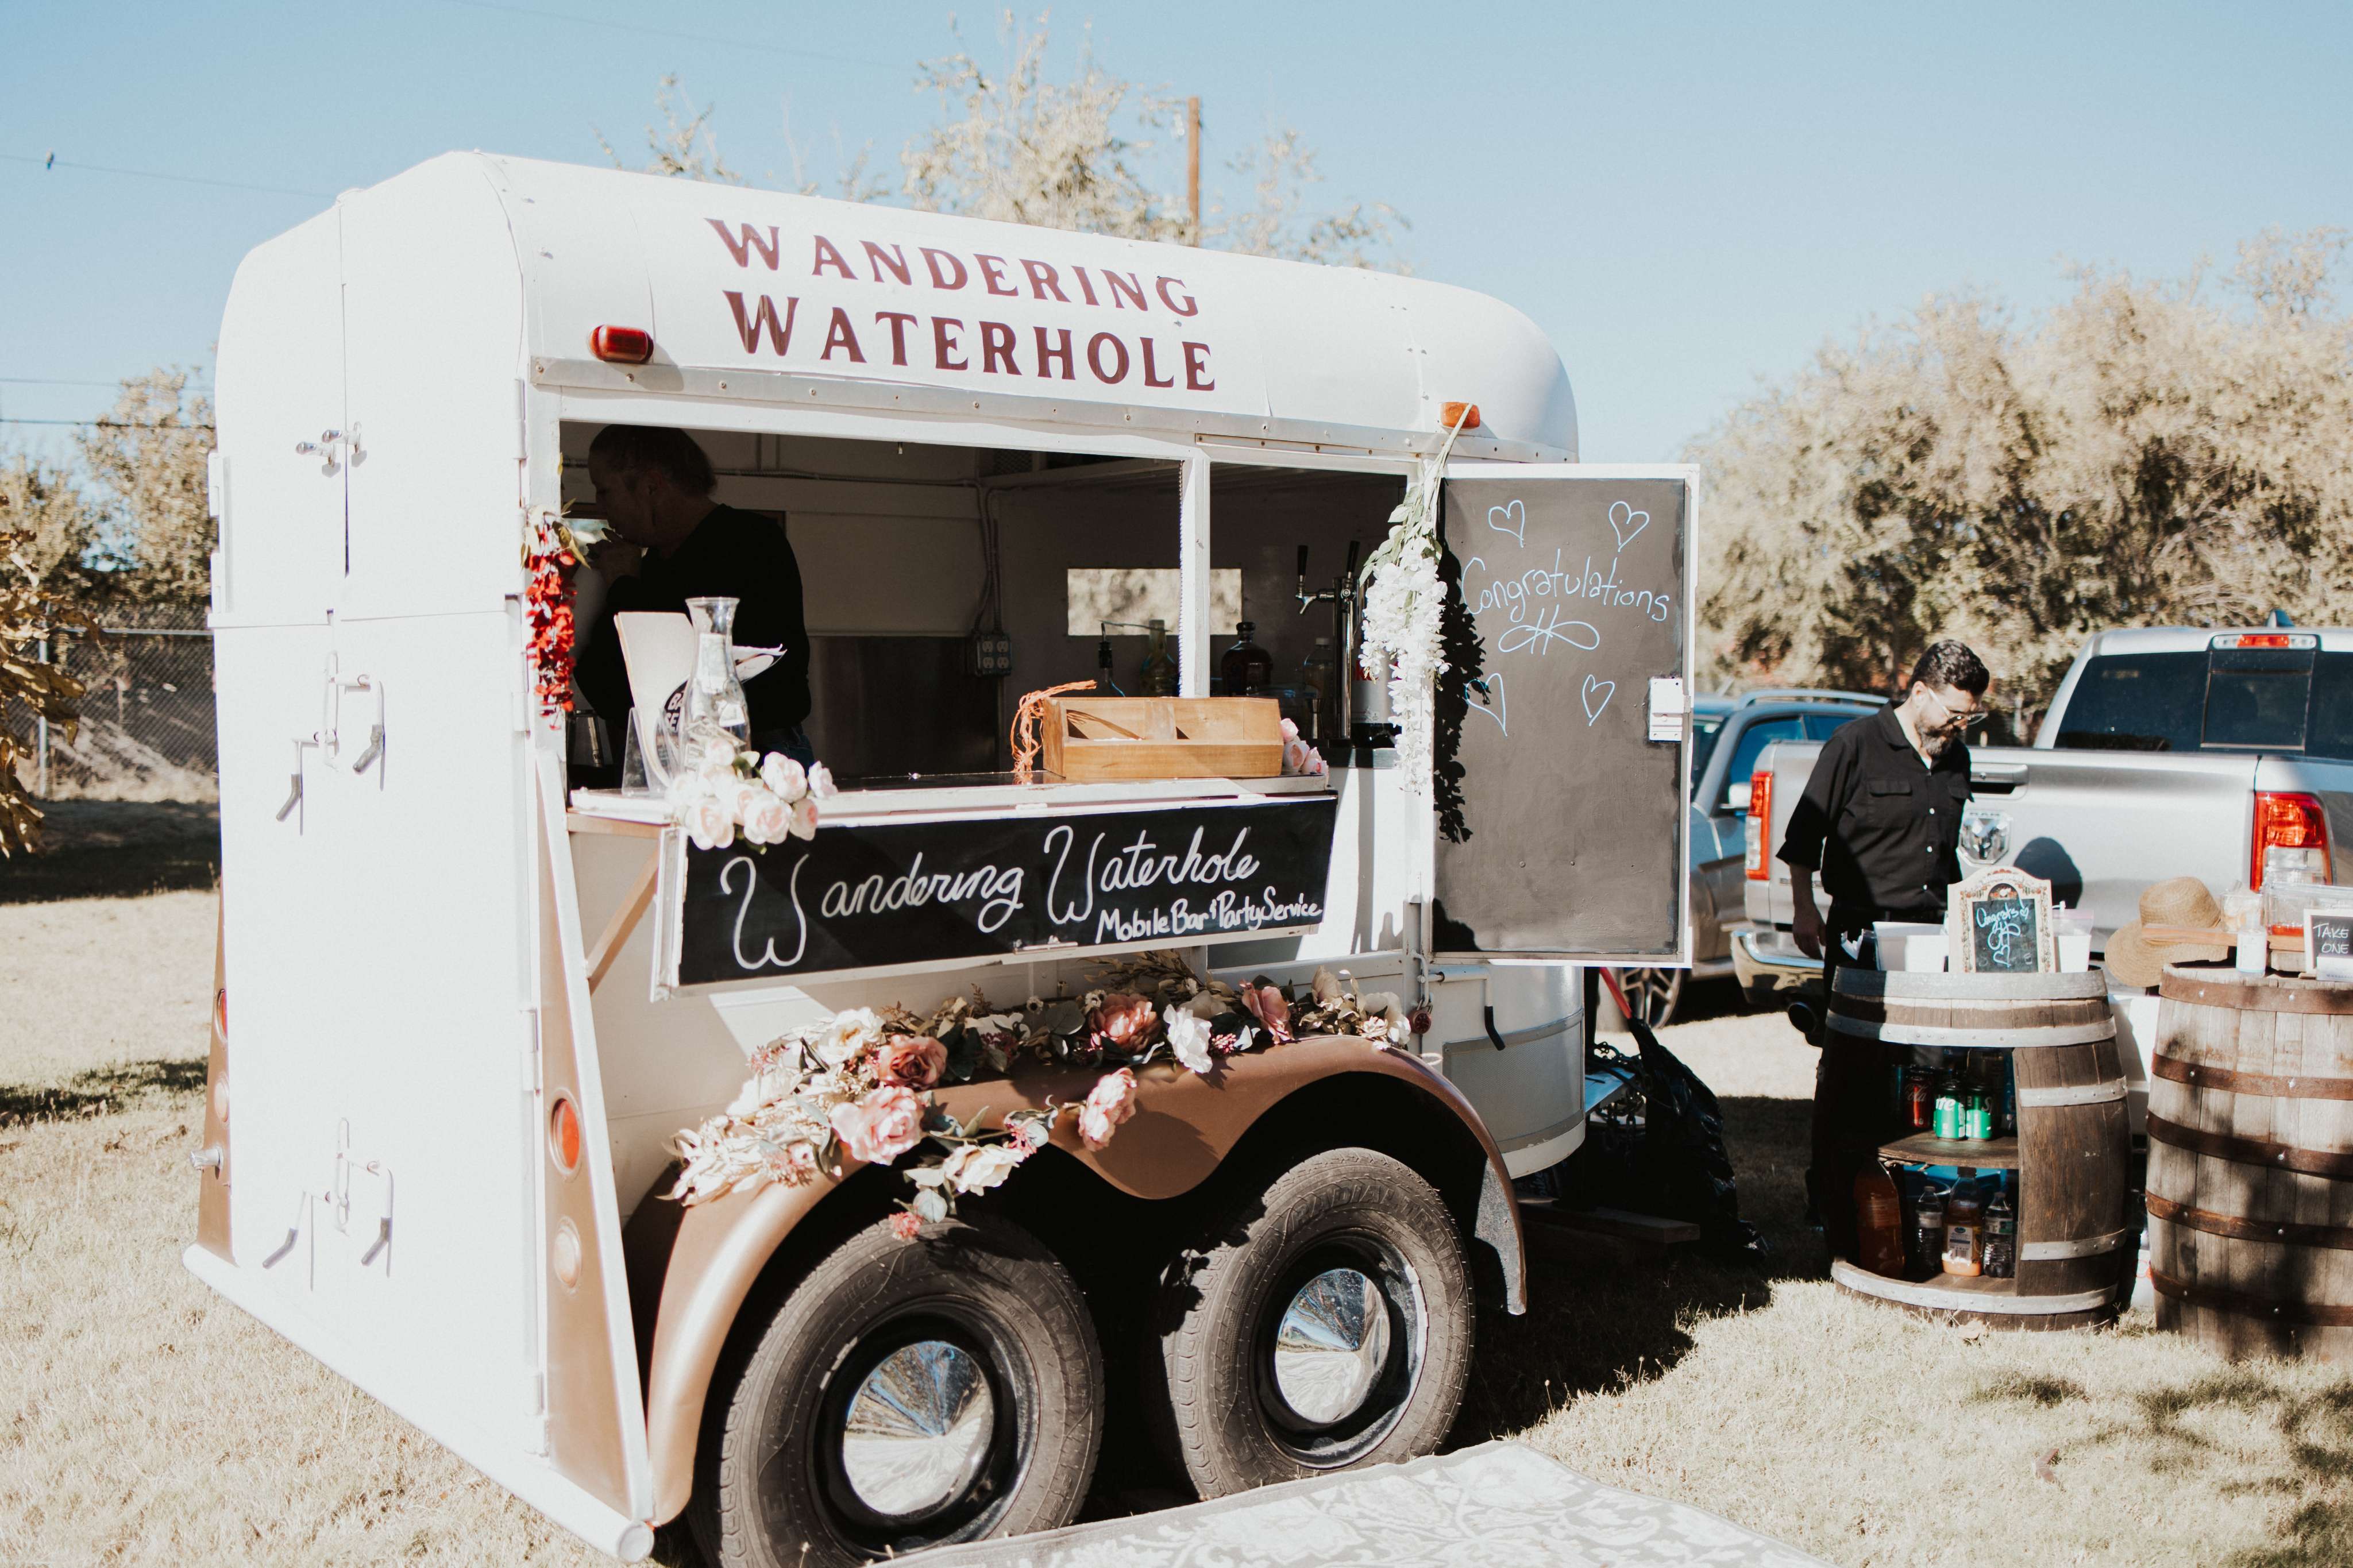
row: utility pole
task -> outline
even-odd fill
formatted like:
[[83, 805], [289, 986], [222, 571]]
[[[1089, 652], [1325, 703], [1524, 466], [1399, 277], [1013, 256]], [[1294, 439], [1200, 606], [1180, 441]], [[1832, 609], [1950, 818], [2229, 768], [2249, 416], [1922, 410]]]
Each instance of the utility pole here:
[[1200, 168], [1201, 102], [1199, 96], [1189, 96], [1186, 102], [1186, 138], [1187, 152], [1187, 198], [1190, 226], [1187, 243], [1198, 246], [1201, 233]]

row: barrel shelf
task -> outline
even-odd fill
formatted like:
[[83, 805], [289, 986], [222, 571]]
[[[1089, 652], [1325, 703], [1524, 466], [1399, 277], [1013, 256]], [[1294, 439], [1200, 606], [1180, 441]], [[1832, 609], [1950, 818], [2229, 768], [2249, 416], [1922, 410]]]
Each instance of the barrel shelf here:
[[[1947, 974], [1841, 969], [1829, 1002], [1815, 1110], [1813, 1166], [1835, 1283], [1848, 1294], [1947, 1320], [1958, 1316], [2013, 1330], [2079, 1328], [2113, 1321], [2129, 1290], [2138, 1222], [2126, 1215], [2128, 1140], [2125, 1085], [2104, 978], [2097, 974]], [[1857, 1174], [1883, 1164], [2007, 1173], [2017, 1215], [2017, 1265], [2012, 1279], [1941, 1275], [1924, 1280], [1883, 1278], [1860, 1268], [1852, 1194]], [[2006, 1055], [2015, 1089], [2016, 1134], [1992, 1139], [1942, 1139], [1914, 1130], [1897, 1115], [1888, 1090], [1899, 1068], [1924, 1056], [1946, 1062], [1992, 1051]]]
[[1942, 1139], [1927, 1134], [1916, 1134], [1879, 1145], [1878, 1153], [1883, 1160], [1907, 1165], [1931, 1165], [1978, 1169], [2020, 1169], [2021, 1163], [2017, 1137], [1974, 1140]]

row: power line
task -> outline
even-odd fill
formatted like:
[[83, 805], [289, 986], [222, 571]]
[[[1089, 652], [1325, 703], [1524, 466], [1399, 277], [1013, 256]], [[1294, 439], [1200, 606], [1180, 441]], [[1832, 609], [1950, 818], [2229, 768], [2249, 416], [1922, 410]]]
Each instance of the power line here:
[[69, 170], [109, 174], [174, 183], [332, 200], [334, 194], [307, 190], [76, 162], [58, 158], [54, 153], [42, 157], [0, 153], [0, 161], [37, 165], [44, 170]]
[[195, 431], [213, 431], [216, 427], [210, 424], [153, 422], [127, 422], [100, 419], [69, 419], [18, 417], [0, 417], [0, 424], [101, 428], [110, 429], [161, 429]]
[[511, 14], [640, 35], [707, 44], [723, 47], [899, 71], [906, 69], [905, 62], [889, 61], [756, 42], [748, 40], [652, 27], [486, 0], [450, 0], [451, 4], [480, 10]]
[[[105, 380], [90, 379], [15, 376], [0, 376], [0, 384], [45, 385], [96, 387], [120, 387], [122, 384], [121, 378]], [[204, 390], [203, 384], [192, 382], [188, 384], [188, 390]]]

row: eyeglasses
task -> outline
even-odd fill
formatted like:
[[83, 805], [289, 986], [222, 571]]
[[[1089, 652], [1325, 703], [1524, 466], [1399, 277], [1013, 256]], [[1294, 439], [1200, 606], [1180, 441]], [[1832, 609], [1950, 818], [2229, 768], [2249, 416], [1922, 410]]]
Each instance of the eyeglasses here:
[[1934, 722], [1923, 722], [1923, 729], [1940, 733], [1962, 730], [1974, 721], [1983, 718], [1987, 710], [1971, 699], [1969, 708], [1957, 708], [1944, 700], [1934, 690], [1924, 685], [1922, 689], [1930, 702], [1934, 702], [1945, 717]]

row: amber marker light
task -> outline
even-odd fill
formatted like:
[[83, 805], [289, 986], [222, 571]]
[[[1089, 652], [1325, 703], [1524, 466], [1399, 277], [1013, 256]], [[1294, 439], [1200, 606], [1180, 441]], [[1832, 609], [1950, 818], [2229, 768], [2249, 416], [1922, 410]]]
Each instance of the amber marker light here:
[[598, 360], [613, 363], [643, 364], [649, 361], [653, 352], [653, 341], [649, 332], [639, 329], [610, 325], [601, 325], [591, 331], [590, 344], [592, 352]]
[[555, 1097], [550, 1115], [549, 1136], [549, 1156], [563, 1175], [569, 1176], [578, 1168], [582, 1145], [581, 1123], [575, 1103], [568, 1094]]

